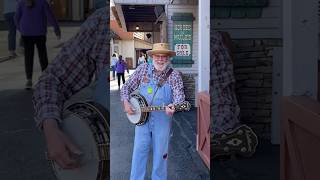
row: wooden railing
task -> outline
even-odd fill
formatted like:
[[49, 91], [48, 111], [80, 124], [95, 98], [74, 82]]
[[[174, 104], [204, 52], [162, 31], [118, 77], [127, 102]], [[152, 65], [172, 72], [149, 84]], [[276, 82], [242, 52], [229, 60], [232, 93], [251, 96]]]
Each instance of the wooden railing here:
[[210, 96], [208, 92], [199, 92], [198, 95], [197, 102], [198, 106], [197, 113], [197, 150], [199, 154], [208, 168], [210, 168]]
[[319, 179], [320, 175], [319, 165], [320, 161], [320, 103], [307, 97], [300, 97], [284, 97], [282, 103], [282, 116], [281, 149], [281, 180], [314, 180]]

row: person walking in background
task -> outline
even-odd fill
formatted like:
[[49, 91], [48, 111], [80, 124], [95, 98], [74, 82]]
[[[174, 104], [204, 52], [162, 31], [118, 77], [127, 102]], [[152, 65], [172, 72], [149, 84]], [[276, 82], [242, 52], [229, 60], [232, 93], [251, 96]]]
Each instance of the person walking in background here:
[[112, 76], [114, 81], [115, 79], [115, 74], [116, 68], [115, 70], [116, 64], [118, 60], [116, 56], [116, 54], [113, 54], [111, 58], [111, 62]]
[[152, 64], [153, 62], [153, 60], [151, 56], [148, 56], [147, 61], [148, 64]]
[[44, 71], [48, 65], [48, 61], [46, 45], [47, 22], [54, 26], [54, 31], [58, 39], [60, 39], [61, 32], [57, 22], [49, 5], [46, 0], [20, 0], [17, 6], [17, 11], [15, 17], [16, 24], [17, 28], [21, 33], [24, 44], [25, 67], [26, 75], [27, 80], [25, 88], [30, 90], [32, 87], [33, 62], [34, 54], [34, 45], [38, 46], [37, 47], [39, 59], [42, 71]]
[[144, 56], [143, 53], [141, 53], [139, 58], [138, 61], [138, 65], [140, 65], [144, 63], [146, 62], [144, 61], [146, 61]]
[[14, 20], [14, 18], [16, 10], [16, 0], [4, 0], [4, 7], [3, 14], [8, 26], [8, 46], [9, 56], [11, 57], [15, 57], [17, 56], [16, 51], [16, 26]]
[[129, 71], [127, 67], [127, 63], [123, 60], [121, 55], [119, 55], [119, 59], [117, 63], [116, 64], [116, 68], [118, 83], [118, 89], [120, 89], [120, 78], [122, 78], [122, 82], [124, 85], [125, 81], [125, 77], [124, 74], [126, 69], [128, 74], [129, 72]]

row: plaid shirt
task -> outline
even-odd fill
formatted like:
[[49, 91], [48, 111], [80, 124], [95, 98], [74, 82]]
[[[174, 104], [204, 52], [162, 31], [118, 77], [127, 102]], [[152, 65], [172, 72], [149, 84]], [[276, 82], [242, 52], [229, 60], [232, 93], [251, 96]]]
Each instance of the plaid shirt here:
[[[143, 64], [139, 66], [138, 66], [134, 73], [133, 73], [125, 83], [121, 89], [120, 96], [121, 94], [121, 99], [122, 101], [127, 100], [129, 100], [129, 95], [138, 88], [140, 84], [144, 79], [145, 78], [147, 78], [147, 71], [149, 66], [152, 66], [152, 72], [156, 71], [155, 70], [154, 66], [146, 63]], [[178, 104], [185, 101], [185, 96], [183, 88], [183, 82], [181, 77], [178, 71], [174, 70], [173, 70], [170, 76], [168, 77], [167, 81], [172, 90], [173, 104]], [[165, 72], [164, 72], [160, 74], [153, 73], [153, 79], [157, 81], [161, 80], [160, 79], [165, 77]]]
[[110, 35], [108, 30], [109, 28], [109, 12], [107, 8], [103, 8], [98, 10], [88, 18], [80, 28], [80, 29], [76, 35], [65, 43], [61, 50], [54, 60], [43, 73], [35, 87], [35, 90], [33, 96], [33, 100], [35, 111], [35, 121], [40, 129], [44, 120], [49, 119], [54, 119], [61, 123], [61, 114], [64, 102], [74, 94], [90, 84], [95, 73], [96, 77], [109, 62], [109, 45]]
[[240, 109], [237, 100], [235, 92], [235, 80], [233, 68], [233, 64], [232, 59], [228, 50], [223, 41], [221, 34], [218, 32], [213, 32], [211, 35], [210, 46], [211, 44], [211, 49], [210, 54], [211, 58], [210, 65], [210, 83], [211, 114], [211, 122], [213, 127], [212, 130], [214, 134], [219, 134], [225, 132], [234, 128], [239, 122], [239, 117]]

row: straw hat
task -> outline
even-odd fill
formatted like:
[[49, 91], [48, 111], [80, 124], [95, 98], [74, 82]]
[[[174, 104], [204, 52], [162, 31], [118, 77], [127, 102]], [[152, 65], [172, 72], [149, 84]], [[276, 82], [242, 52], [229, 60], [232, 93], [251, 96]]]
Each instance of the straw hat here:
[[156, 54], [165, 54], [169, 56], [170, 57], [174, 56], [176, 55], [175, 51], [173, 51], [169, 50], [169, 45], [166, 43], [157, 43], [153, 44], [153, 49], [148, 51], [147, 52], [148, 55], [150, 56]]

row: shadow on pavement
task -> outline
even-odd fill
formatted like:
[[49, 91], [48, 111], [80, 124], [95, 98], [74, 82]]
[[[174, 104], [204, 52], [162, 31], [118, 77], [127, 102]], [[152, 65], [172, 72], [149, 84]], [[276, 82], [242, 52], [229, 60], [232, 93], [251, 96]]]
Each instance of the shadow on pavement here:
[[0, 177], [4, 180], [34, 180], [38, 179], [45, 180], [55, 180], [47, 161], [44, 156], [45, 148], [43, 137], [36, 127], [33, 118], [33, 107], [31, 99], [32, 97], [32, 91], [27, 91], [23, 89], [13, 89], [11, 90], [4, 90], [0, 91], [0, 113], [1, 120], [0, 121]]
[[211, 160], [211, 177], [214, 173], [213, 179], [216, 180], [271, 180], [276, 180], [280, 178], [280, 147], [277, 145], [272, 145], [269, 141], [265, 140], [260, 140], [258, 145], [257, 150], [254, 156], [250, 158], [239, 158], [235, 157], [230, 159], [220, 160]]

